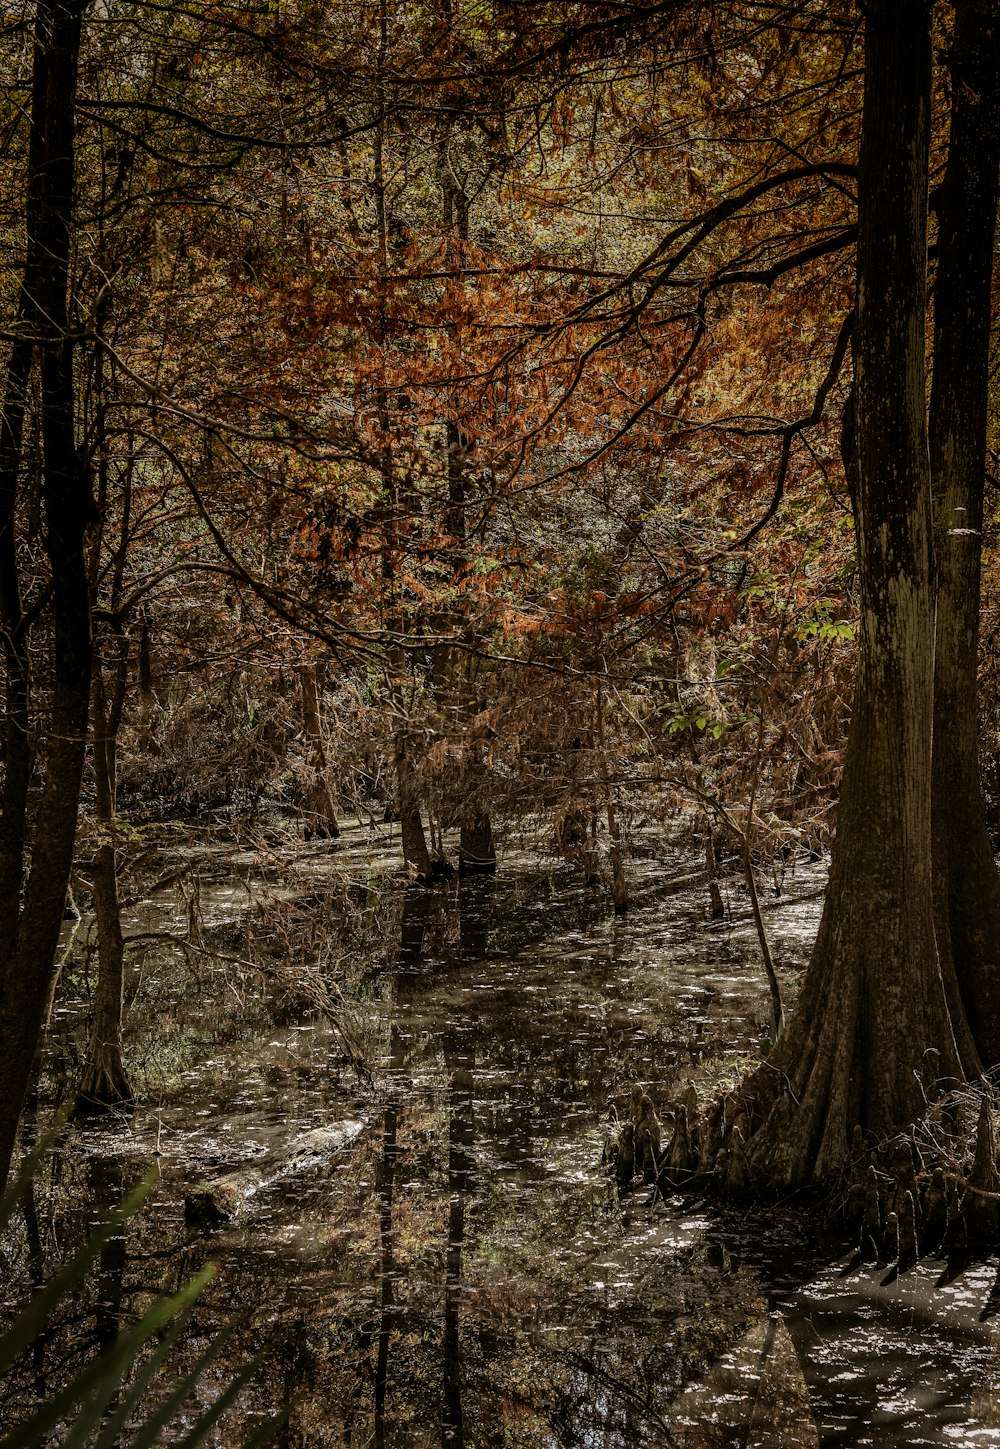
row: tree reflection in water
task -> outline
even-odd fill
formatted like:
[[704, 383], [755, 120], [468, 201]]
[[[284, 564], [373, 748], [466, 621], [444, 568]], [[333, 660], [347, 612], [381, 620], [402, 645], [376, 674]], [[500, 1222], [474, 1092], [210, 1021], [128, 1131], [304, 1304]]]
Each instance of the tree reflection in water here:
[[457, 1449], [464, 1445], [460, 1332], [460, 1307], [466, 1202], [472, 1183], [473, 1111], [473, 1079], [469, 1058], [463, 1059], [456, 1056], [448, 1063], [452, 1068], [449, 1086], [449, 1153], [448, 1166], [449, 1214], [444, 1321], [444, 1340], [443, 1443]]
[[[395, 1292], [395, 1257], [393, 1207], [398, 1150], [398, 1134], [402, 1103], [404, 1061], [404, 1043], [399, 1028], [399, 1011], [393, 1013], [390, 1027], [388, 1092], [384, 1117], [382, 1155], [376, 1178], [378, 1196], [381, 1252], [380, 1285], [380, 1307], [374, 1385], [374, 1449], [384, 1449], [386, 1442], [386, 1401], [389, 1372], [389, 1352], [398, 1311]], [[419, 968], [432, 899], [430, 891], [417, 887], [409, 887], [404, 898], [395, 984], [396, 1007], [401, 1008], [412, 999], [414, 973]]]

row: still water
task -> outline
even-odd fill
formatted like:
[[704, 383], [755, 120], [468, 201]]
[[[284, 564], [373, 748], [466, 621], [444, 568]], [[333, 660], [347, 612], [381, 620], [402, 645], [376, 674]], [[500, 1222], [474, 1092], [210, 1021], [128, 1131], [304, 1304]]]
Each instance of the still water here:
[[[729, 884], [730, 920], [710, 925], [695, 865], [651, 858], [632, 861], [634, 906], [624, 918], [562, 868], [544, 871], [532, 857], [507, 857], [496, 880], [449, 881], [429, 891], [391, 880], [392, 844], [356, 825], [335, 848], [216, 857], [190, 849], [199, 875], [200, 947], [183, 959], [150, 952], [130, 1026], [129, 1052], [144, 1103], [127, 1122], [75, 1135], [66, 1150], [80, 1164], [108, 1154], [159, 1171], [158, 1190], [130, 1249], [134, 1265], [159, 1252], [177, 1278], [211, 1255], [222, 1268], [203, 1313], [238, 1317], [242, 1343], [277, 1345], [262, 1394], [292, 1405], [288, 1444], [565, 1446], [1000, 1444], [1000, 1359], [994, 1346], [995, 1264], [926, 1263], [893, 1284], [837, 1247], [822, 1250], [794, 1208], [754, 1215], [678, 1198], [653, 1203], [646, 1187], [620, 1197], [599, 1166], [609, 1113], [640, 1080], [662, 1109], [694, 1083], [731, 1085], [754, 1055], [767, 1015], [767, 994], [743, 896]], [[819, 918], [822, 870], [803, 866], [772, 891], [767, 916], [786, 991], [793, 992]], [[229, 1217], [211, 1233], [185, 1219], [184, 1200], [206, 1191]], [[148, 905], [133, 930], [150, 936], [179, 925], [177, 901]], [[68, 1000], [57, 1019], [56, 1051], [70, 1052], [80, 1014]], [[301, 964], [294, 982], [281, 975], [290, 960]]]

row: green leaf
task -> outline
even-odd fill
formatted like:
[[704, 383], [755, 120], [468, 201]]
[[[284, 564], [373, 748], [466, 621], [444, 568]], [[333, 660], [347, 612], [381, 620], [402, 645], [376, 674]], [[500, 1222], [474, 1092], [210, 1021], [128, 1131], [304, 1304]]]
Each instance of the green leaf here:
[[5, 1228], [18, 1204], [27, 1192], [40, 1162], [53, 1145], [59, 1132], [69, 1118], [70, 1106], [68, 1103], [57, 1113], [48, 1129], [43, 1133], [34, 1147], [23, 1160], [16, 1178], [0, 1199], [0, 1233]]
[[[233, 1325], [223, 1329], [191, 1368], [157, 1405], [144, 1409], [157, 1375], [163, 1372], [187, 1324], [195, 1301], [217, 1270], [211, 1263], [177, 1292], [154, 1302], [142, 1319], [81, 1368], [71, 1380], [34, 1409], [23, 1423], [0, 1434], [0, 1449], [36, 1449], [57, 1432], [60, 1449], [115, 1449], [127, 1432], [129, 1449], [153, 1449], [194, 1392], [201, 1377], [231, 1341]], [[0, 1334], [0, 1374], [33, 1346], [56, 1308], [79, 1287], [103, 1247], [139, 1207], [152, 1186], [147, 1180], [92, 1232], [86, 1244], [30, 1300], [15, 1322]], [[207, 1442], [213, 1429], [261, 1364], [260, 1354], [230, 1380], [223, 1389], [175, 1441], [185, 1449], [196, 1449]], [[59, 1118], [25, 1162], [15, 1182], [0, 1204], [0, 1214], [5, 1222], [31, 1184], [32, 1176], [63, 1123]], [[266, 1421], [247, 1440], [243, 1449], [256, 1449], [272, 1439], [287, 1415], [281, 1414]], [[160, 1339], [137, 1371], [137, 1365], [149, 1342]], [[122, 1387], [135, 1375], [126, 1391]]]
[[105, 1244], [142, 1203], [153, 1185], [151, 1179], [147, 1179], [125, 1201], [91, 1236], [87, 1242], [45, 1287], [36, 1292], [20, 1316], [0, 1338], [0, 1377], [35, 1341], [54, 1308], [83, 1280], [90, 1265], [97, 1257]]
[[214, 1274], [211, 1264], [175, 1294], [157, 1301], [134, 1329], [125, 1334], [76, 1375], [67, 1385], [37, 1408], [27, 1421], [0, 1440], [0, 1449], [33, 1449], [43, 1441], [48, 1432], [62, 1421], [77, 1404], [81, 1405], [76, 1422], [60, 1442], [62, 1449], [79, 1449], [99, 1427], [103, 1413], [133, 1365], [144, 1344], [171, 1319], [191, 1304]]

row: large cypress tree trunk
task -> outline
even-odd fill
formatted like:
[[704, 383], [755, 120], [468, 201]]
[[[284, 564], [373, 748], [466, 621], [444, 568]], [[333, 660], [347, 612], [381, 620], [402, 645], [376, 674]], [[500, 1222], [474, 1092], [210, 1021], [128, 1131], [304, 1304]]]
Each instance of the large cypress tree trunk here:
[[[26, 278], [35, 288], [28, 314], [40, 331], [45, 548], [51, 571], [53, 666], [48, 731], [44, 743], [45, 775], [31, 845], [31, 863], [19, 914], [14, 900], [15, 929], [8, 929], [7, 948], [0, 959], [0, 1185], [6, 1181], [16, 1138], [17, 1125], [54, 976], [56, 953], [72, 859], [86, 741], [91, 665], [90, 607], [83, 538], [92, 512], [90, 485], [75, 441], [73, 345], [68, 335], [67, 301], [74, 178], [75, 104], [84, 0], [43, 0], [38, 13], [33, 104], [41, 107], [38, 144], [31, 149], [39, 174], [29, 179], [29, 223], [38, 229], [29, 239]], [[28, 279], [33, 256], [36, 270]]]
[[931, 724], [933, 700], [934, 624], [931, 572], [931, 516], [924, 371], [926, 233], [931, 84], [930, 5], [923, 0], [875, 0], [866, 7], [866, 66], [859, 180], [857, 315], [854, 336], [854, 418], [848, 441], [854, 497], [861, 598], [859, 666], [829, 886], [817, 940], [791, 1027], [749, 1087], [751, 1130], [747, 1160], [753, 1178], [781, 1190], [840, 1172], [855, 1124], [880, 1135], [899, 1130], [925, 1111], [925, 1097], [940, 1080], [959, 1077], [975, 1058], [963, 1021], [953, 1022], [936, 949], [931, 893]]
[[956, 6], [955, 37], [949, 60], [953, 83], [948, 162], [938, 208], [938, 259], [934, 299], [934, 364], [930, 412], [930, 453], [934, 496], [937, 603], [933, 791], [934, 884], [939, 946], [944, 960], [950, 951], [962, 1000], [978, 1050], [987, 1067], [1000, 1064], [1000, 882], [988, 834], [979, 768], [977, 680], [983, 493], [986, 457], [992, 274], [1000, 163], [1000, 6], [963, 3]]

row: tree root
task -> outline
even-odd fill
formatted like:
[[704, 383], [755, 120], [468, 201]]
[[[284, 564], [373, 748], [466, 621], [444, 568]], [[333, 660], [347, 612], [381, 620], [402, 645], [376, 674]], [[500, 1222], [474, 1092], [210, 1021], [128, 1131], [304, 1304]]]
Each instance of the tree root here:
[[73, 1115], [78, 1118], [99, 1116], [109, 1111], [132, 1104], [134, 1097], [133, 1087], [119, 1055], [112, 1053], [88, 1064], [78, 1090]]
[[[899, 1273], [912, 1268], [921, 1257], [959, 1248], [978, 1251], [1000, 1244], [1000, 1170], [997, 1159], [997, 1117], [993, 1085], [987, 1079], [941, 1097], [908, 1132], [882, 1141], [868, 1140], [856, 1126], [840, 1180], [817, 1193], [814, 1199], [828, 1226], [856, 1245], [864, 1261], [896, 1265]], [[662, 1114], [673, 1122], [672, 1134], [657, 1157], [654, 1191], [707, 1194], [733, 1199], [775, 1196], [757, 1189], [747, 1145], [750, 1139], [750, 1115], [738, 1090], [701, 1106], [692, 1087], [685, 1097]]]

